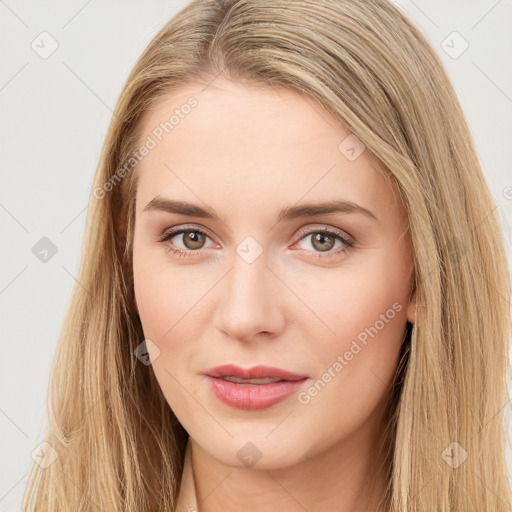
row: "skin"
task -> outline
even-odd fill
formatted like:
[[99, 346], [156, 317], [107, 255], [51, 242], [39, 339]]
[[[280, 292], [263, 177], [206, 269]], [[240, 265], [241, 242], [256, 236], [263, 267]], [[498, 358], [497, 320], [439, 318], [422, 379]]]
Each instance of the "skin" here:
[[[407, 217], [391, 187], [377, 171], [378, 162], [368, 149], [352, 162], [337, 147], [349, 134], [315, 100], [285, 88], [255, 88], [219, 79], [203, 91], [204, 85], [189, 84], [165, 97], [146, 117], [141, 141], [193, 95], [199, 103], [139, 164], [133, 253], [135, 296], [144, 334], [160, 349], [152, 367], [170, 407], [189, 434], [200, 511], [240, 511], [250, 504], [251, 511], [353, 511], [385, 510], [376, 504], [386, 485], [377, 453], [381, 443], [388, 387], [395, 373], [407, 321], [414, 323], [414, 303], [411, 242], [405, 231]], [[359, 334], [377, 322], [397, 302], [401, 308], [369, 342], [307, 403], [300, 403], [297, 395], [259, 412], [235, 409], [219, 401], [210, 391], [204, 371], [229, 362], [247, 368], [260, 364], [279, 367], [309, 377], [302, 389], [307, 391], [348, 349]], [[359, 213], [332, 213], [275, 222], [276, 214], [285, 207], [336, 199], [350, 200], [374, 212], [377, 221]], [[145, 206], [157, 196], [214, 208], [221, 221], [161, 211], [144, 211]], [[254, 237], [263, 252], [250, 264], [237, 254], [237, 247], [248, 236]], [[313, 235], [326, 227], [357, 240], [352, 249], [334, 237], [314, 245]], [[236, 455], [250, 441], [262, 453], [258, 463], [249, 469]], [[181, 233], [163, 243], [159, 241], [171, 227], [199, 228], [207, 237], [196, 239]], [[190, 254], [180, 258], [167, 249], [173, 246]], [[375, 499], [370, 503], [367, 485], [373, 485]]]

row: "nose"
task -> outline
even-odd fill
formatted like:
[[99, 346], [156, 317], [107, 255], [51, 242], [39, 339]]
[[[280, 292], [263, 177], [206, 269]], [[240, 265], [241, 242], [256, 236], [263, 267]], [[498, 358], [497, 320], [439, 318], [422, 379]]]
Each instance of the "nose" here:
[[241, 341], [247, 341], [255, 339], [258, 334], [264, 334], [268, 337], [275, 337], [283, 330], [285, 322], [285, 287], [268, 266], [268, 262], [263, 254], [250, 264], [236, 255], [233, 265], [223, 279], [222, 285], [217, 287], [217, 294], [216, 301], [218, 305], [215, 311], [214, 320], [214, 327], [229, 337]]

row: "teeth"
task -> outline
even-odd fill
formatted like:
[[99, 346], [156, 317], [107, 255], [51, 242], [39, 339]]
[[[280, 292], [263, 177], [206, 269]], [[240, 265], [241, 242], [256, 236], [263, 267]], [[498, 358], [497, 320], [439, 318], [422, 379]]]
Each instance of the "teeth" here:
[[229, 376], [225, 377], [219, 377], [223, 380], [238, 383], [262, 384], [265, 384], [278, 382], [282, 380], [282, 379], [276, 378], [272, 378], [250, 379], [244, 379], [233, 376]]

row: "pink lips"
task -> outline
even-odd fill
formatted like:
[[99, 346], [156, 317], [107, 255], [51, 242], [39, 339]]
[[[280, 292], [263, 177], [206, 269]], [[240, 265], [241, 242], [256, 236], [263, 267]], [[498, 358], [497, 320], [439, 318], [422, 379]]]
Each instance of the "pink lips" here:
[[[249, 369], [245, 369], [232, 365], [224, 365], [211, 369], [206, 372], [210, 388], [215, 396], [224, 403], [236, 408], [248, 410], [257, 410], [267, 408], [284, 400], [301, 388], [308, 377], [274, 367], [258, 366]], [[268, 378], [281, 379], [277, 382], [261, 384], [229, 382], [220, 377], [236, 377], [240, 379], [261, 379]]]

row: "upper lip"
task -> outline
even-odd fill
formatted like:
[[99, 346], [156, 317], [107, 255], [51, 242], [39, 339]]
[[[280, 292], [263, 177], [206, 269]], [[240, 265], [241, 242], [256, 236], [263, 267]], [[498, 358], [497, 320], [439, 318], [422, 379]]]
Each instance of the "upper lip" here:
[[308, 377], [306, 375], [302, 375], [287, 371], [279, 368], [266, 366], [257, 366], [246, 369], [233, 365], [229, 364], [213, 368], [207, 371], [206, 374], [213, 377], [221, 377], [234, 376], [243, 379], [277, 378], [284, 380], [294, 381], [303, 379]]

